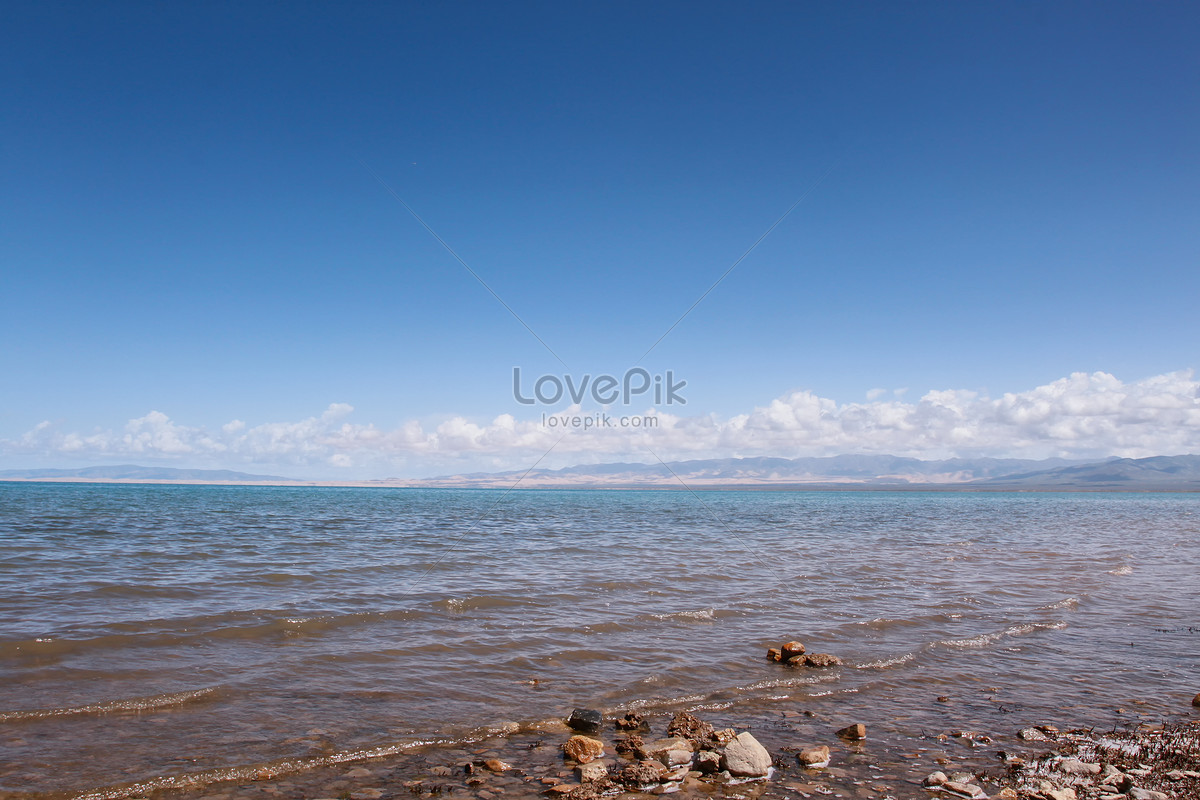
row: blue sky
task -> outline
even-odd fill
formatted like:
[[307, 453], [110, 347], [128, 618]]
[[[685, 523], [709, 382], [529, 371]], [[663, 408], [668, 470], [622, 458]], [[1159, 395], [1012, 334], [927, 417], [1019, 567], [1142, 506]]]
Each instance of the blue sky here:
[[[1196, 393], [1200, 235], [1200, 58], [1192, 40], [1200, 11], [1186, 3], [651, 4], [6, 3], [0, 11], [0, 251], [5, 283], [0, 309], [0, 468], [130, 462], [224, 467], [320, 477], [404, 475], [529, 464], [549, 446], [534, 427], [540, 413], [512, 400], [512, 367], [527, 375], [620, 373], [634, 364], [687, 379], [686, 406], [652, 411], [674, 419], [654, 446], [674, 456], [899, 451], [909, 454], [1100, 455], [1200, 450]], [[567, 362], [565, 369], [372, 177], [376, 172]], [[646, 441], [604, 445], [586, 437], [566, 442], [547, 463], [649, 458]], [[638, 357], [801, 195], [806, 199], [646, 357]], [[1053, 398], [1033, 427], [1002, 409], [1007, 394], [1022, 408]], [[952, 407], [960, 421], [934, 426], [921, 406]], [[812, 397], [822, 425], [803, 422]]]

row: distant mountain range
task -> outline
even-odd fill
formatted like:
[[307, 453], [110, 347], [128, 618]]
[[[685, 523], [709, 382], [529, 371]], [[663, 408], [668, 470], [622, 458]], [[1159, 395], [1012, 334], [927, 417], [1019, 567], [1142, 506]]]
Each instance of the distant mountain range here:
[[130, 465], [99, 466], [76, 469], [44, 469], [0, 471], [0, 479], [15, 480], [68, 480], [73, 479], [95, 481], [151, 481], [256, 483], [261, 482], [294, 482], [294, 479], [272, 476], [251, 474], [225, 470], [183, 469]]
[[914, 488], [1047, 489], [1200, 490], [1200, 456], [1192, 455], [1087, 462], [1058, 459], [1032, 460], [995, 458], [927, 460], [881, 455], [845, 455], [829, 457], [787, 459], [760, 457], [682, 461], [663, 464], [619, 463], [574, 466], [563, 469], [460, 474], [409, 482], [405, 485], [437, 487], [511, 487], [519, 478], [521, 488], [678, 488], [684, 485], [695, 488]]
[[519, 488], [708, 489], [887, 489], [1200, 491], [1200, 455], [1161, 456], [1139, 459], [1111, 459], [1095, 462], [1054, 459], [1038, 460], [993, 458], [928, 460], [881, 455], [844, 455], [831, 457], [790, 459], [761, 457], [678, 461], [665, 464], [617, 463], [572, 466], [564, 469], [460, 474], [417, 480], [394, 479], [320, 482], [223, 470], [181, 469], [131, 465], [90, 467], [77, 469], [0, 470], [0, 480], [212, 483], [314, 485], [318, 484], [446, 488], [508, 488], [519, 482]]

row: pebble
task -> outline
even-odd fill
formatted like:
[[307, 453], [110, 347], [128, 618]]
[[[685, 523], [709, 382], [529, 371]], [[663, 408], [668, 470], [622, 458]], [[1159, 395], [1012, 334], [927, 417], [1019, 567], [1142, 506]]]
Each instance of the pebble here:
[[484, 766], [489, 770], [496, 773], [505, 772], [513, 769], [512, 765], [498, 758], [489, 758], [484, 762]]
[[1198, 693], [1192, 700], [1191, 704], [1196, 707], [1200, 707], [1200, 693]]
[[1049, 741], [1049, 737], [1039, 729], [1031, 727], [1018, 730], [1018, 737], [1023, 740], [1032, 741]]
[[943, 772], [939, 771], [935, 771], [926, 776], [921, 783], [927, 787], [934, 787], [941, 786], [949, 782], [948, 776]]

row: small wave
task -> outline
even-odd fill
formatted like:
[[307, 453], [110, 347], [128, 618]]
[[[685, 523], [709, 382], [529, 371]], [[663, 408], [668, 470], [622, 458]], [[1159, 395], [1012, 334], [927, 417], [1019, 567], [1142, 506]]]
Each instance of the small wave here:
[[1076, 597], [1069, 597], [1060, 601], [1039, 607], [1038, 610], [1055, 610], [1074, 609], [1078, 607], [1080, 599]]
[[488, 595], [460, 598], [448, 598], [433, 602], [432, 607], [439, 610], [455, 612], [471, 611], [524, 606], [533, 606], [538, 605], [528, 599], [502, 596], [489, 596]]
[[0, 712], [0, 722], [18, 722], [68, 716], [97, 715], [129, 711], [146, 711], [176, 706], [206, 698], [218, 691], [218, 686], [209, 688], [99, 703], [76, 707], [4, 712]]
[[1002, 631], [983, 634], [968, 638], [943, 640], [937, 643], [944, 646], [960, 648], [981, 648], [1005, 638], [1046, 630], [1062, 630], [1068, 626], [1064, 621], [1057, 621], [1052, 623], [1030, 623], [1008, 627]]
[[1126, 564], [1111, 570], [1107, 570], [1107, 574], [1118, 576], [1123, 576], [1131, 574], [1133, 571], [1133, 566]]
[[856, 666], [857, 669], [885, 669], [889, 667], [896, 666], [910, 662], [916, 657], [915, 654], [910, 652], [896, 657], [864, 663]]
[[710, 621], [716, 619], [716, 611], [712, 608], [701, 610], [684, 611], [661, 614], [650, 614], [649, 616], [654, 619], [661, 620], [686, 619], [691, 620], [703, 620]]

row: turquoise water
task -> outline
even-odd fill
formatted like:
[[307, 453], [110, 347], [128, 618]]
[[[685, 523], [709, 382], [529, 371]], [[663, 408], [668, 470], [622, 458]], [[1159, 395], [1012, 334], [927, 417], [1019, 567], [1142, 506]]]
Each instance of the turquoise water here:
[[[810, 492], [661, 492], [437, 490], [5, 483], [0, 495], [0, 792], [68, 793], [177, 774], [437, 739], [453, 740], [510, 720], [524, 724], [564, 715], [576, 706], [700, 710], [751, 715], [782, 697], [872, 710], [894, 741], [917, 735], [944, 715], [935, 695], [971, 698], [958, 706], [964, 723], [1014, 725], [1053, 713], [1100, 722], [1135, 701], [1142, 714], [1171, 713], [1200, 691], [1200, 496], [1183, 494], [1109, 494]], [[844, 659], [843, 669], [797, 672], [764, 661], [765, 647], [793, 637]]]

